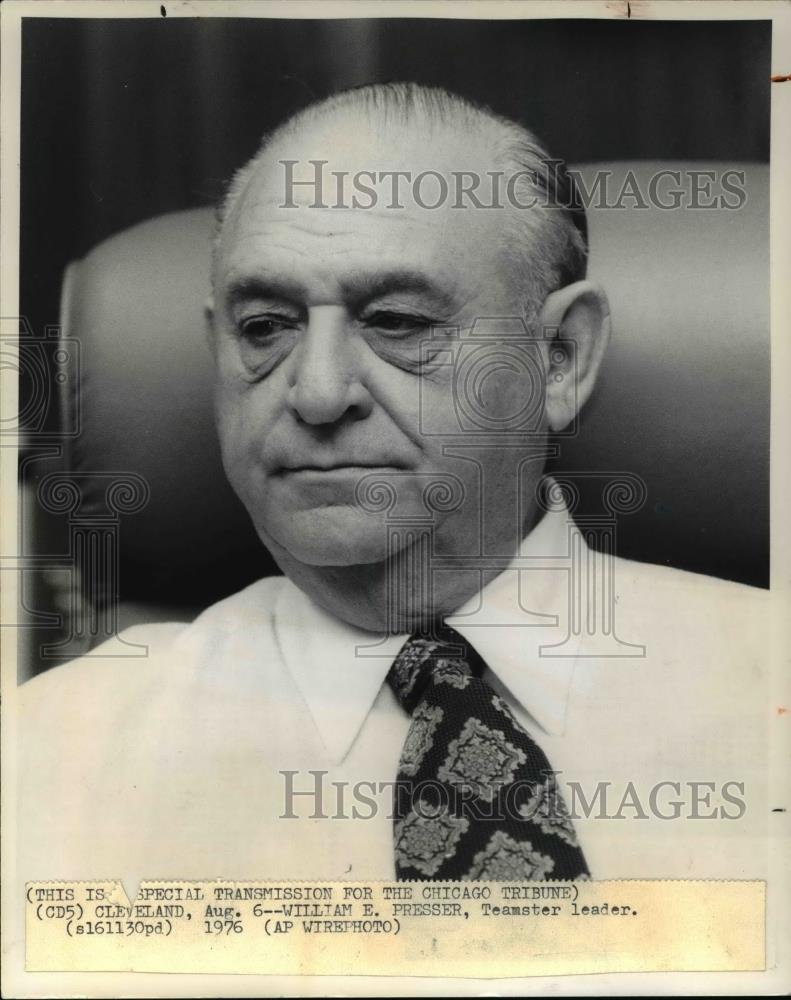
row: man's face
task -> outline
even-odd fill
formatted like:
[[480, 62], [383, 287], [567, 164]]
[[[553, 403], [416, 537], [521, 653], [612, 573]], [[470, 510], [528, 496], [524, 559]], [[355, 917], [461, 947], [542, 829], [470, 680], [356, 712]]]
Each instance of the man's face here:
[[[295, 179], [313, 177], [309, 159], [326, 160], [324, 202], [336, 203], [332, 171], [392, 170], [485, 171], [494, 169], [485, 149], [473, 149], [450, 131], [433, 139], [399, 128], [382, 137], [361, 118], [307, 129], [272, 148], [266, 165], [251, 180], [226, 225], [215, 274], [214, 333], [218, 373], [216, 405], [225, 469], [266, 545], [306, 565], [345, 566], [377, 562], [387, 557], [387, 520], [434, 522], [436, 550], [447, 554], [478, 553], [482, 535], [487, 550], [513, 551], [524, 514], [517, 497], [532, 490], [541, 462], [525, 466], [517, 446], [543, 436], [543, 387], [538, 351], [526, 344], [480, 339], [480, 331], [492, 333], [492, 318], [522, 317], [526, 284], [513, 279], [513, 257], [506, 267], [505, 210], [452, 209], [452, 197], [434, 211], [420, 206], [403, 185], [400, 209], [391, 208], [382, 186], [375, 207], [313, 207], [313, 189], [294, 187], [295, 208], [287, 208], [282, 159], [297, 160]], [[439, 481], [455, 493], [449, 509], [433, 513], [426, 488]], [[358, 490], [365, 476], [387, 483], [390, 502], [375, 509], [382, 492]], [[504, 448], [492, 447], [492, 436], [518, 427], [524, 432], [503, 437]], [[427, 185], [421, 197], [430, 204], [437, 194]]]

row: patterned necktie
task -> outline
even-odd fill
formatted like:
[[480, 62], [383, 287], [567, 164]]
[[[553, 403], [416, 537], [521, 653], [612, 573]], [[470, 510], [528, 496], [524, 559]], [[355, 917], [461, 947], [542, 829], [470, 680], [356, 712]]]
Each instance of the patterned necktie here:
[[414, 635], [403, 645], [386, 679], [412, 720], [400, 759], [395, 800], [394, 831], [397, 878], [404, 879], [512, 881], [589, 878], [588, 869], [571, 820], [546, 756], [514, 717], [502, 698], [481, 677], [487, 666], [472, 646], [451, 627], [440, 623], [430, 634]]

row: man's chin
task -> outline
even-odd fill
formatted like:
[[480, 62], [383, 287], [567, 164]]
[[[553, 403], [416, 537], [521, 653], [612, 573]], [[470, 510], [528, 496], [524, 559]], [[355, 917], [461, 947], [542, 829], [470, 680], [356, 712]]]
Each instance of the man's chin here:
[[349, 566], [383, 562], [388, 554], [387, 528], [384, 518], [362, 512], [359, 508], [339, 505], [292, 512], [269, 520], [265, 532], [260, 532], [265, 543], [271, 546], [273, 542], [292, 558], [306, 565], [321, 566]]

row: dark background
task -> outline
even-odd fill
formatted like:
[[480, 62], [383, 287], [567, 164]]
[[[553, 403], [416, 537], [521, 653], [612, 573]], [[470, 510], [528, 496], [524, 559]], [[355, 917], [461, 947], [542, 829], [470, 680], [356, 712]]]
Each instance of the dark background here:
[[215, 202], [231, 173], [254, 153], [262, 134], [298, 108], [339, 88], [375, 81], [406, 79], [445, 86], [524, 122], [544, 140], [552, 154], [574, 163], [624, 159], [680, 159], [768, 161], [770, 22], [506, 21], [491, 22], [423, 19], [346, 20], [164, 19], [24, 19], [22, 52], [21, 193], [21, 309], [36, 332], [58, 320], [59, 285], [65, 264], [108, 236], [143, 219], [165, 212]]

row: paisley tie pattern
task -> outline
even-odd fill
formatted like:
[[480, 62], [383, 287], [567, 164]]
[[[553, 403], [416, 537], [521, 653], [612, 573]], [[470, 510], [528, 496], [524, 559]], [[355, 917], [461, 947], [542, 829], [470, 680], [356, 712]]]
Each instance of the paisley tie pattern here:
[[387, 681], [412, 720], [399, 762], [395, 801], [394, 832], [396, 871], [398, 879], [527, 881], [531, 880], [589, 878], [589, 872], [570, 817], [546, 756], [515, 718], [502, 698], [481, 678], [487, 666], [475, 649], [455, 630], [443, 623], [422, 635], [414, 635], [403, 645], [388, 674]]

